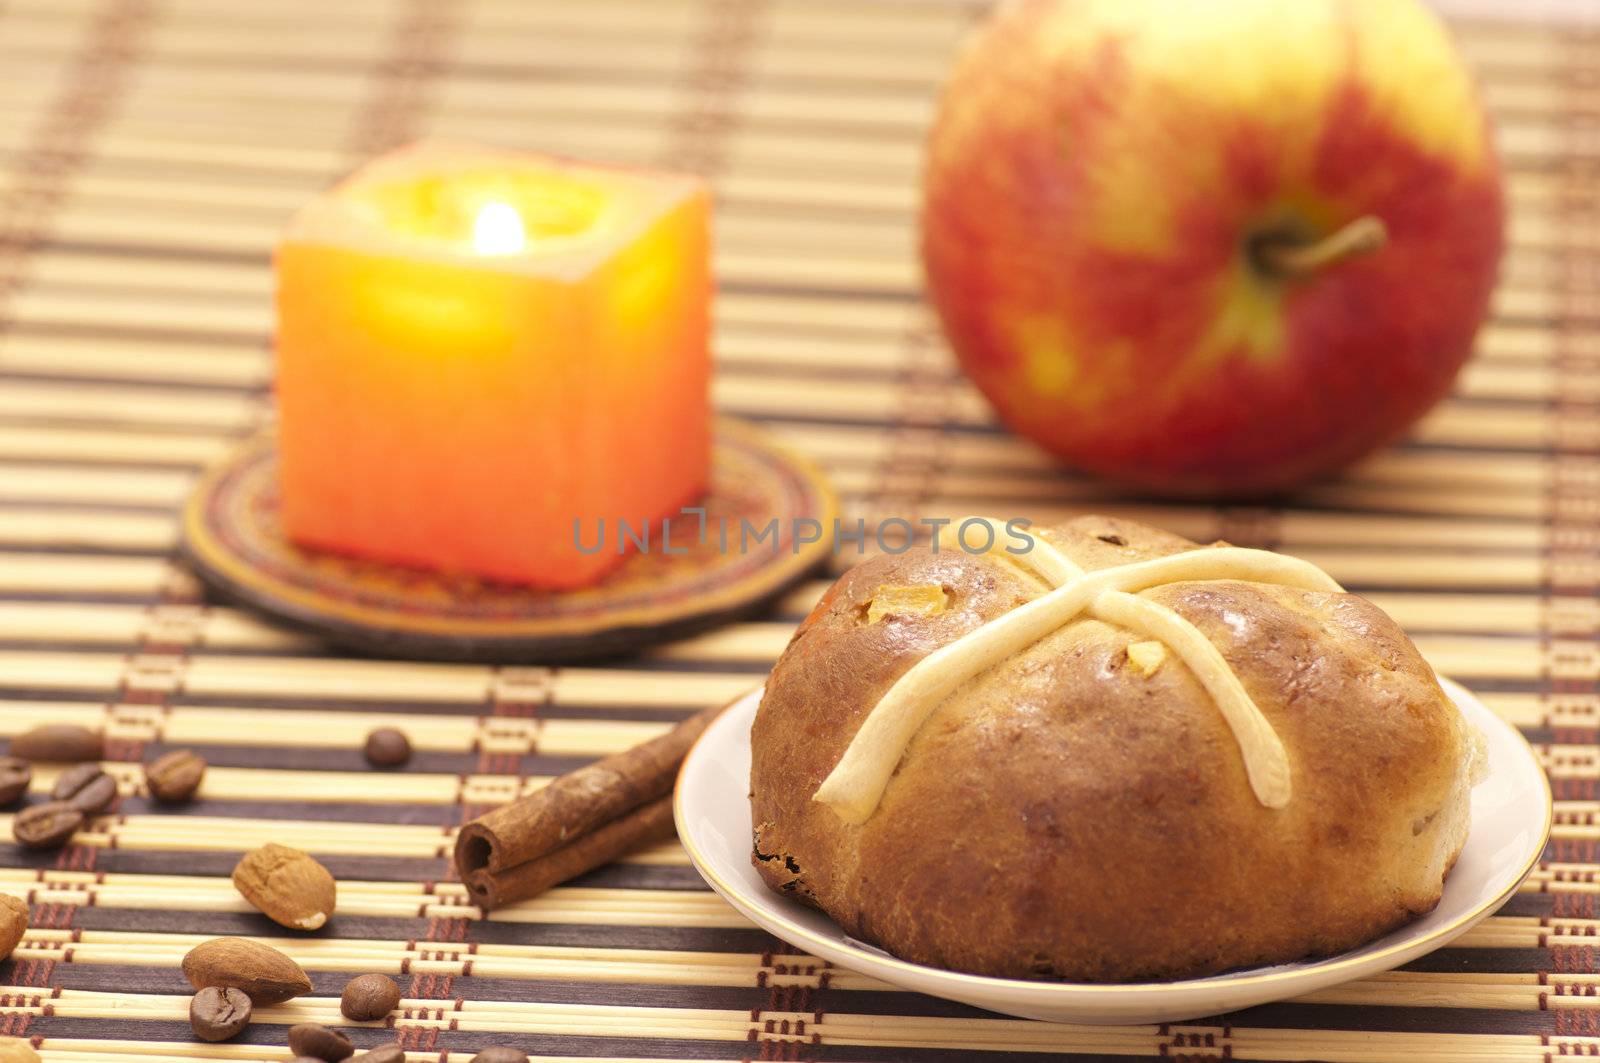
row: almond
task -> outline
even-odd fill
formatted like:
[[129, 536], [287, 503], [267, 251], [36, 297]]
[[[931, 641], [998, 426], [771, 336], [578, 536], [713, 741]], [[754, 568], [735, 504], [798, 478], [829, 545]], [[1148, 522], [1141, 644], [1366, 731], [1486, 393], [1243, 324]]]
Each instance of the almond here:
[[9, 894], [0, 894], [0, 961], [9, 957], [20, 943], [29, 925], [29, 907], [21, 900]]
[[336, 902], [336, 884], [334, 878], [321, 864], [304, 852], [274, 843], [270, 843], [246, 854], [235, 867], [232, 878], [234, 885], [246, 900], [277, 923], [293, 929], [315, 930], [323, 926], [334, 911]]
[[35, 727], [11, 739], [10, 751], [13, 756], [30, 761], [60, 762], [64, 763], [102, 760], [104, 756], [104, 743], [101, 735], [82, 726], [69, 724], [47, 724]]
[[237, 988], [249, 996], [254, 1004], [266, 1007], [311, 991], [311, 983], [305, 972], [288, 956], [270, 947], [243, 938], [216, 938], [198, 945], [184, 957], [181, 969], [196, 991], [210, 987]]
[[27, 1039], [11, 1037], [0, 1038], [0, 1063], [40, 1063], [41, 1058]]

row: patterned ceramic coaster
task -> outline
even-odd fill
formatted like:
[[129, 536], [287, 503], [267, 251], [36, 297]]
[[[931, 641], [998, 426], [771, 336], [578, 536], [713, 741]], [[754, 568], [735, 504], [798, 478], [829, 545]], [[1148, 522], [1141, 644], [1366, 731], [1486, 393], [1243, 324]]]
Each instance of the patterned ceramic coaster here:
[[[253, 438], [203, 476], [185, 505], [182, 547], [203, 582], [228, 599], [361, 651], [389, 656], [440, 660], [557, 663], [613, 656], [706, 629], [756, 611], [822, 563], [829, 553], [838, 503], [820, 471], [748, 424], [723, 418], [717, 424], [712, 485], [704, 524], [693, 514], [671, 521], [672, 553], [636, 553], [598, 585], [576, 591], [550, 592], [500, 585], [299, 548], [285, 539], [280, 528], [275, 440], [271, 432]], [[821, 525], [820, 542], [799, 542], [807, 520]], [[775, 520], [776, 536], [753, 540]]]

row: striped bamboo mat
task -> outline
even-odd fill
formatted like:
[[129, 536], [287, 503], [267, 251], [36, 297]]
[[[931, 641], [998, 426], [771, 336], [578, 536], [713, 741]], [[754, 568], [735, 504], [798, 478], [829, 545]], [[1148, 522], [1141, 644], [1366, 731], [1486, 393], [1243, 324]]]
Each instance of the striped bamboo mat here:
[[[1600, 1055], [1600, 884], [1600, 641], [1600, 33], [1471, 20], [1457, 25], [1496, 113], [1514, 201], [1513, 240], [1494, 319], [1455, 394], [1405, 443], [1283, 509], [1135, 504], [1068, 476], [1000, 430], [954, 372], [918, 299], [912, 229], [919, 137], [956, 39], [976, 12], [953, 4], [793, 0], [0, 0], [0, 735], [52, 718], [106, 727], [126, 796], [67, 851], [38, 858], [0, 847], [0, 888], [31, 900], [35, 927], [0, 977], [0, 1032], [39, 1037], [46, 1060], [286, 1059], [285, 1024], [337, 1018], [336, 994], [350, 974], [383, 970], [400, 978], [406, 1001], [394, 1026], [414, 1059], [463, 1060], [488, 1043], [513, 1043], [544, 1059], [1004, 1060], [1162, 1058], [1442, 1063]], [[1451, 947], [1396, 973], [1210, 1021], [1157, 1027], [1071, 1028], [999, 1018], [901, 991], [805, 957], [755, 930], [704, 888], [676, 845], [663, 846], [488, 919], [469, 906], [444, 857], [458, 823], [589, 758], [625, 747], [757, 682], [820, 587], [802, 587], [768, 620], [718, 631], [615, 668], [502, 668], [357, 661], [205, 600], [171, 560], [175, 508], [200, 466], [268, 416], [269, 246], [291, 208], [369, 154], [423, 134], [698, 170], [718, 191], [718, 405], [764, 423], [826, 464], [853, 514], [927, 516], [1003, 510], [1046, 520], [1092, 505], [1207, 538], [1290, 548], [1394, 613], [1439, 668], [1469, 683], [1535, 742], [1555, 781], [1557, 820], [1547, 859], [1508, 907]], [[217, 933], [258, 936], [280, 945], [313, 973], [314, 996], [267, 1010], [239, 1045], [192, 1042], [179, 959], [194, 942]], [[317, 852], [341, 879], [341, 911], [328, 933], [290, 940], [243, 905], [226, 878], [240, 850], [273, 839]], [[157, 812], [140, 792], [134, 763], [165, 747], [196, 747], [215, 765], [193, 809]], [[404, 726], [421, 751], [405, 773], [363, 771], [360, 742], [380, 722]]]

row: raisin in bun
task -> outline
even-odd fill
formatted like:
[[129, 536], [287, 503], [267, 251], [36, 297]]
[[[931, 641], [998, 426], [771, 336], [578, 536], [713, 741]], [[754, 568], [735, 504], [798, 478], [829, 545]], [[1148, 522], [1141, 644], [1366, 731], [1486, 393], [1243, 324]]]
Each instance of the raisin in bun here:
[[[1432, 909], [1467, 835], [1470, 791], [1481, 757], [1478, 740], [1407, 637], [1386, 614], [1303, 563], [1261, 552], [1204, 547], [1145, 525], [1091, 515], [1031, 533], [1059, 571], [1003, 553], [921, 548], [867, 560], [842, 576], [803, 623], [770, 676], [752, 733], [753, 861], [770, 887], [820, 908], [852, 935], [913, 962], [995, 976], [1105, 982], [1181, 978], [1336, 953], [1359, 946]], [[986, 657], [947, 648], [1066, 583], [1099, 575], [1121, 586], [1035, 639]], [[921, 689], [884, 698], [915, 664], [947, 650], [906, 682]], [[1266, 574], [1259, 579], [1209, 578], [1212, 570]], [[1121, 578], [1158, 569], [1177, 581]], [[934, 674], [965, 653], [961, 667]]]

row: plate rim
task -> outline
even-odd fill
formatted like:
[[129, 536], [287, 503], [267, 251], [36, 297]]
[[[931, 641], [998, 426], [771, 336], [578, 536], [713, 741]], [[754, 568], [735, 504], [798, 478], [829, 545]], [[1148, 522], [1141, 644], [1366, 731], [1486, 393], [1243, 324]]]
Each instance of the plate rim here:
[[[1481, 705], [1503, 730], [1514, 736], [1536, 771], [1543, 795], [1542, 823], [1530, 855], [1502, 891], [1419, 938], [1401, 941], [1369, 954], [1354, 956], [1365, 945], [1294, 969], [1211, 975], [1200, 978], [1154, 982], [1098, 983], [1010, 979], [912, 963], [881, 949], [869, 953], [849, 940], [838, 942], [824, 938], [798, 923], [780, 909], [761, 907], [758, 920], [741, 889], [725, 881], [711, 866], [686, 826], [684, 795], [689, 766], [725, 719], [716, 720], [691, 746], [673, 788], [673, 811], [678, 837], [697, 872], [731, 906], [769, 932], [816, 955], [843, 952], [871, 964], [902, 971], [920, 980], [931, 978], [965, 990], [993, 994], [1021, 994], [1064, 1003], [1082, 997], [1125, 997], [1133, 994], [1152, 1003], [1162, 997], [1278, 982], [1291, 991], [1299, 983], [1339, 984], [1344, 979], [1324, 977], [1351, 966], [1388, 971], [1406, 959], [1386, 964], [1382, 962], [1409, 952], [1416, 957], [1440, 948], [1503, 906], [1523, 884], [1542, 858], [1553, 824], [1553, 794], [1548, 774], [1539, 763], [1537, 753], [1520, 729], [1504, 720], [1462, 684], [1441, 675], [1437, 679], [1454, 702], [1458, 692]], [[729, 713], [764, 694], [764, 682], [732, 702]], [[782, 935], [764, 924], [767, 920], [783, 929]], [[833, 960], [849, 968], [847, 961]], [[971, 1002], [971, 996], [956, 998]]]

